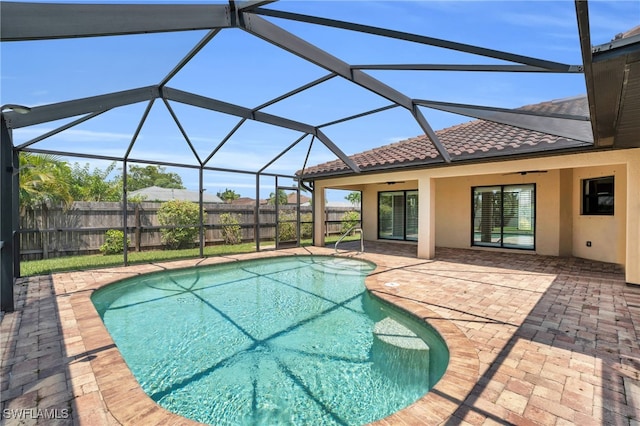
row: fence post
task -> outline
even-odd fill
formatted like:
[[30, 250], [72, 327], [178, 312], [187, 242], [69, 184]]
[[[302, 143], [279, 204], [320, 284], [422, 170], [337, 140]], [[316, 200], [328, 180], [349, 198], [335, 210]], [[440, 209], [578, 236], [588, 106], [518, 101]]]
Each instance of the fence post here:
[[[45, 231], [42, 236], [41, 240], [43, 253], [42, 254], [43, 259], [47, 259], [49, 258], [48, 254], [50, 234], [49, 231]], [[42, 203], [41, 208], [41, 233], [42, 229], [47, 230], [49, 229], [48, 222], [48, 212], [46, 209], [46, 205]]]
[[139, 252], [141, 251], [141, 241], [140, 243], [141, 235], [141, 229], [140, 208], [140, 204], [136, 202], [134, 211], [135, 219], [135, 227], [136, 251]]

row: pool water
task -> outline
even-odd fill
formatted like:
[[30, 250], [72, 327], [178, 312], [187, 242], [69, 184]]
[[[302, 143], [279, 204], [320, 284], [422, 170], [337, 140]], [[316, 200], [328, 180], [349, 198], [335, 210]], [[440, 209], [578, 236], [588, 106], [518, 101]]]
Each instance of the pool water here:
[[392, 414], [423, 396], [443, 374], [448, 362], [448, 350], [439, 335], [425, 323], [416, 320], [377, 300], [365, 290], [364, 279], [376, 266], [360, 260], [325, 256], [291, 256], [240, 262], [144, 275], [113, 284], [94, 292], [92, 300], [127, 364], [146, 393], [161, 406], [182, 416], [204, 423], [219, 425], [361, 425]]

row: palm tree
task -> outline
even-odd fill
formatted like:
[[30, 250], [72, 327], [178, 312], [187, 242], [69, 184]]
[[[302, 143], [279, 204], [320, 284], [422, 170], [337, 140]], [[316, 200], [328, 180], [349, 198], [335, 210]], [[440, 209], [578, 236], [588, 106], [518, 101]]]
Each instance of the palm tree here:
[[233, 190], [226, 188], [225, 187], [225, 191], [219, 191], [217, 194], [218, 197], [222, 199], [225, 203], [230, 203], [234, 200], [240, 198], [240, 194], [237, 193]]
[[[278, 205], [286, 205], [288, 202], [288, 197], [285, 191], [281, 189], [277, 189], [277, 201]], [[266, 202], [270, 205], [275, 205], [276, 203], [276, 194], [272, 192], [269, 197], [268, 201]]]
[[344, 198], [347, 200], [355, 207], [360, 207], [361, 203], [361, 192], [359, 191], [357, 192], [351, 192]]
[[23, 208], [34, 208], [47, 202], [54, 203], [60, 202], [67, 208], [73, 200], [70, 189], [70, 169], [66, 163], [56, 156], [45, 154], [35, 154], [22, 152], [19, 158], [20, 168], [20, 177], [19, 181], [20, 195], [20, 203]]

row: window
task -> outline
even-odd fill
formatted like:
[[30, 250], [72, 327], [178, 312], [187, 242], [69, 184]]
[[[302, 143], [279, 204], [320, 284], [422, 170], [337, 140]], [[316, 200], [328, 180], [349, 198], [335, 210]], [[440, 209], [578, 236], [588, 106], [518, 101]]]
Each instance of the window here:
[[418, 191], [415, 190], [411, 191], [403, 191], [379, 192], [378, 211], [378, 239], [388, 239], [417, 241], [418, 237]]
[[592, 179], [586, 179], [582, 181], [582, 215], [614, 215], [614, 176], [609, 176]]
[[472, 188], [472, 245], [504, 248], [535, 249], [535, 185], [530, 183], [525, 185], [507, 185]]

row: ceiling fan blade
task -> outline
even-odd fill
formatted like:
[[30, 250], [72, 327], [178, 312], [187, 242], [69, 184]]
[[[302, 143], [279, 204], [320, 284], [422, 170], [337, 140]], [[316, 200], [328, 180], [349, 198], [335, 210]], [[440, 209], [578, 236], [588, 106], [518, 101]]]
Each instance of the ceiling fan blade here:
[[510, 175], [519, 174], [524, 176], [525, 175], [535, 173], [546, 173], [549, 171], [545, 170], [528, 170], [524, 171], [519, 171], [502, 174], [505, 175]]

